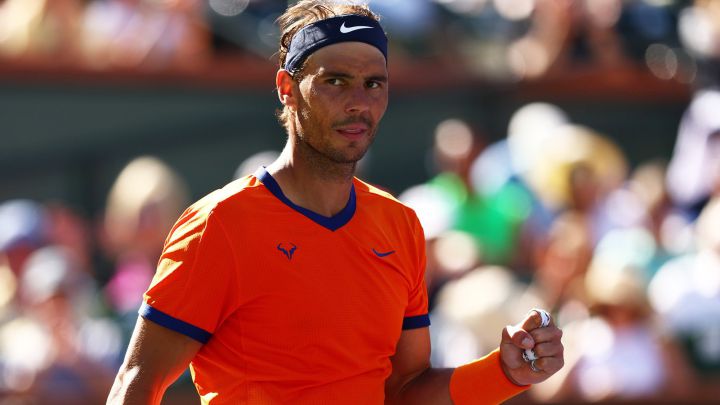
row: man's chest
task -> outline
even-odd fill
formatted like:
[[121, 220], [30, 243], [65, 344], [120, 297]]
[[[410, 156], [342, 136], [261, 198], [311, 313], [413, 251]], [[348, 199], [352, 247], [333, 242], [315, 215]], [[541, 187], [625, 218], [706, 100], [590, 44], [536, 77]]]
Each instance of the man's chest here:
[[287, 350], [308, 353], [320, 352], [327, 353], [341, 347], [371, 347], [366, 355], [392, 354], [402, 328], [402, 323], [410, 292], [414, 285], [413, 274], [417, 273], [417, 261], [413, 258], [406, 241], [374, 224], [369, 224], [356, 232], [346, 229], [331, 231], [309, 224], [282, 221], [272, 226], [255, 227], [252, 236], [237, 234], [235, 245], [241, 307], [234, 316], [238, 324], [246, 326], [243, 338], [258, 351], [274, 351], [279, 344]]

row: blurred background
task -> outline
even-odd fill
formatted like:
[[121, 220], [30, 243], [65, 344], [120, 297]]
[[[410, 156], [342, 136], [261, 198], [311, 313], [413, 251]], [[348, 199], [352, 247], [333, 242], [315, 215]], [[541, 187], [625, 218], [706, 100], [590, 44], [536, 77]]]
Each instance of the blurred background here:
[[[502, 326], [519, 321], [532, 306], [549, 308], [565, 332], [566, 366], [560, 373], [509, 403], [703, 403], [720, 397], [720, 0], [370, 0], [390, 37], [391, 101], [376, 142], [361, 166], [359, 176], [388, 190], [417, 211], [426, 232], [434, 366], [454, 367], [494, 349]], [[273, 89], [278, 33], [274, 21], [289, 3], [281, 0], [0, 0], [0, 404], [103, 404], [122, 357], [167, 231], [189, 203], [274, 159], [286, 139], [273, 114], [279, 106]], [[169, 391], [165, 404], [199, 403], [186, 374]]]

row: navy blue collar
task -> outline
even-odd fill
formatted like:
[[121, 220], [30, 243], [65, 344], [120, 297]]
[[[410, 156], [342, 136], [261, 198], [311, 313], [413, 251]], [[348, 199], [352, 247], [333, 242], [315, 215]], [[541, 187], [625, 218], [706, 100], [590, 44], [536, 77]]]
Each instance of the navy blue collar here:
[[302, 207], [295, 204], [286, 197], [276, 181], [267, 171], [264, 167], [260, 167], [254, 174], [275, 197], [291, 208], [305, 216], [316, 223], [332, 231], [339, 229], [351, 220], [356, 210], [356, 196], [354, 184], [351, 187], [350, 195], [346, 206], [337, 214], [331, 217], [324, 216]]

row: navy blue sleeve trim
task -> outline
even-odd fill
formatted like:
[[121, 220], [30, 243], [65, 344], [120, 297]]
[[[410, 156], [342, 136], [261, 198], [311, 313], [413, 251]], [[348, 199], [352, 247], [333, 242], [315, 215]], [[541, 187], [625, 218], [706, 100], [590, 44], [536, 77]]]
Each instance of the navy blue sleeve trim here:
[[140, 316], [151, 321], [174, 331], [185, 335], [204, 344], [208, 342], [212, 334], [200, 328], [175, 318], [156, 309], [145, 303], [144, 302], [138, 312]]
[[423, 315], [408, 317], [403, 318], [402, 330], [415, 329], [430, 326], [430, 320], [428, 314]]

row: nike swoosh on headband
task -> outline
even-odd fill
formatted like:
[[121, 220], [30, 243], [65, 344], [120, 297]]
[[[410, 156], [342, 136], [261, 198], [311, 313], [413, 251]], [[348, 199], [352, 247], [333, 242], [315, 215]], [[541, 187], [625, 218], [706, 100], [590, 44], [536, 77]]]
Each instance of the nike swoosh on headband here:
[[300, 70], [307, 57], [323, 47], [343, 42], [362, 42], [375, 47], [381, 52], [387, 61], [387, 38], [380, 24], [374, 18], [353, 14], [347, 14], [318, 21], [302, 28], [293, 36], [288, 47], [284, 68], [292, 74]]
[[340, 28], [340, 32], [345, 34], [348, 33], [358, 30], [363, 29], [371, 29], [374, 27], [368, 26], [360, 26], [346, 27], [344, 21]]

